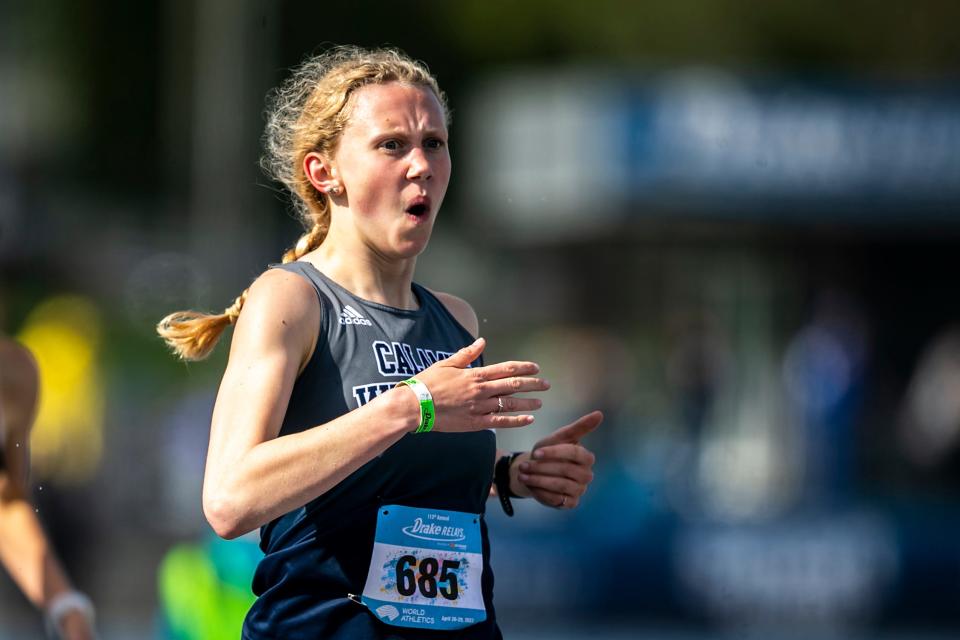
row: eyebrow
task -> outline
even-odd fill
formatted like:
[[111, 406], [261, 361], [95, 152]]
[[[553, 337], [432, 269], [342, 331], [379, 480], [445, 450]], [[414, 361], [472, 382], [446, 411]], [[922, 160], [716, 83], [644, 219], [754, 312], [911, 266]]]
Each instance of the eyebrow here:
[[[380, 138], [386, 136], [411, 137], [411, 133], [402, 127], [383, 127], [385, 128], [374, 129], [371, 136], [373, 138]], [[445, 137], [447, 134], [446, 130], [441, 128], [428, 128], [421, 133], [424, 137]], [[421, 135], [419, 132], [415, 135]]]

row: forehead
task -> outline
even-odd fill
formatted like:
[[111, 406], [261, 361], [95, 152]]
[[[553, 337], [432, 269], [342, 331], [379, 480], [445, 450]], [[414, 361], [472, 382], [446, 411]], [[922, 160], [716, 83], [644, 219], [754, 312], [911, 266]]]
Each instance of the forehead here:
[[351, 97], [352, 106], [347, 129], [359, 127], [379, 129], [406, 126], [412, 126], [435, 129], [446, 129], [443, 109], [438, 99], [429, 88], [396, 82], [366, 85], [355, 91]]

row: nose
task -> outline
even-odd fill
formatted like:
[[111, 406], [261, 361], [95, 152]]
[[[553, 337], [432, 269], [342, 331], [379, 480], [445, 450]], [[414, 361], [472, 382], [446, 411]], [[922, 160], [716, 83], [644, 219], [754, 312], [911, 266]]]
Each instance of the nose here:
[[433, 176], [433, 172], [430, 161], [423, 149], [416, 148], [411, 151], [410, 158], [410, 162], [407, 174], [408, 179], [413, 180], [430, 180]]

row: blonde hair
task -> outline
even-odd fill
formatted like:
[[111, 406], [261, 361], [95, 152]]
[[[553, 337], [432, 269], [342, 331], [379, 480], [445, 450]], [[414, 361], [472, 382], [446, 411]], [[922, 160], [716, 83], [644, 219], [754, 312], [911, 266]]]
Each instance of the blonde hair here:
[[[268, 176], [283, 184], [288, 191], [305, 232], [282, 257], [283, 264], [294, 261], [320, 246], [326, 237], [330, 222], [329, 196], [315, 188], [305, 173], [304, 157], [313, 151], [327, 158], [332, 157], [350, 117], [349, 102], [354, 91], [366, 85], [396, 82], [424, 87], [432, 91], [442, 106], [447, 124], [450, 118], [446, 97], [425, 65], [408, 57], [397, 49], [368, 50], [352, 46], [341, 46], [308, 58], [295, 68], [289, 78], [267, 96], [266, 125], [263, 137], [264, 151], [260, 164]], [[237, 321], [247, 295], [246, 289], [222, 314], [207, 314], [194, 311], [177, 311], [163, 318], [157, 325], [158, 333], [182, 360], [200, 360], [208, 356], [226, 327]]]

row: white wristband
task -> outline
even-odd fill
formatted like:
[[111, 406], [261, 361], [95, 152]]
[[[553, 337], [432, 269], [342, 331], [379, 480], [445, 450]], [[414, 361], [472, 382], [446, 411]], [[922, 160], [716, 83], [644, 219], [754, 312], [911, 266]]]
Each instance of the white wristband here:
[[63, 618], [72, 611], [80, 613], [89, 623], [92, 628], [94, 621], [94, 607], [89, 597], [78, 591], [68, 591], [55, 596], [47, 606], [45, 614], [48, 634], [54, 638], [61, 638], [61, 623]]

